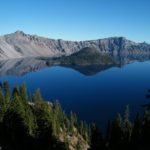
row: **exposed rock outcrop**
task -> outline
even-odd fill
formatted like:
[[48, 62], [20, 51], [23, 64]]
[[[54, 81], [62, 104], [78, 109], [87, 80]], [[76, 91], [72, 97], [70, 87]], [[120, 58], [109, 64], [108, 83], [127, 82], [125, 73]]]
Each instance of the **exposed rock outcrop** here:
[[27, 57], [46, 56], [52, 57], [56, 56], [69, 55], [79, 51], [85, 47], [89, 47], [97, 49], [99, 52], [103, 53], [107, 53], [111, 54], [115, 56], [122, 54], [126, 55], [136, 53], [134, 54], [141, 53], [150, 53], [150, 45], [145, 43], [136, 43], [126, 39], [127, 38], [121, 37], [115, 37], [103, 39], [87, 41], [66, 41], [59, 39], [58, 40], [50, 39], [33, 35], [25, 34], [24, 32], [20, 31], [15, 31], [17, 32], [11, 34], [5, 35], [0, 37], [0, 59], [23, 58]]

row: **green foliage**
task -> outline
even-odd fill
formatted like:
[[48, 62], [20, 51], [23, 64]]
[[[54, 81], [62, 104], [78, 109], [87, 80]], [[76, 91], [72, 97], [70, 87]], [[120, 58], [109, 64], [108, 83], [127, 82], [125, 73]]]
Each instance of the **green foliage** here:
[[12, 93], [12, 99], [16, 99], [19, 95], [20, 97], [19, 88], [18, 86], [17, 86], [15, 86]]
[[[27, 89], [25, 83], [20, 86], [15, 86], [12, 90], [11, 94], [10, 89], [8, 82], [4, 82], [2, 88], [0, 86], [0, 141], [0, 145], [2, 142], [2, 147], [6, 149], [20, 149], [23, 147], [26, 149], [32, 148], [37, 150], [40, 149], [49, 149], [53, 150], [58, 149], [62, 150], [69, 149], [69, 140], [68, 136], [78, 135], [80, 126], [78, 124], [77, 117], [75, 113], [71, 112], [69, 118], [66, 114], [62, 109], [60, 104], [58, 101], [52, 102], [54, 103], [44, 101], [41, 94], [39, 89], [34, 92], [30, 101], [27, 93]], [[82, 135], [85, 140], [89, 139], [88, 138], [87, 128], [85, 121], [82, 126]], [[63, 137], [63, 143], [60, 139], [60, 137]], [[72, 127], [72, 132], [71, 130]]]
[[3, 116], [5, 112], [6, 109], [4, 96], [3, 93], [1, 86], [0, 89], [0, 123], [3, 119]]
[[76, 53], [66, 57], [62, 57], [60, 60], [61, 64], [66, 65], [64, 64], [69, 65], [92, 65], [90, 64], [94, 65], [111, 64], [116, 64], [116, 60], [109, 55], [105, 54], [100, 54], [98, 50], [94, 48], [90, 48], [86, 47], [87, 48], [84, 48], [80, 51]]
[[70, 118], [71, 124], [72, 126], [76, 126], [76, 128], [78, 123], [76, 114], [71, 111], [70, 114]]
[[32, 101], [35, 103], [37, 103], [43, 101], [43, 99], [41, 95], [40, 89], [38, 89], [34, 92], [36, 93], [33, 93], [32, 97]]
[[20, 87], [19, 92], [20, 90], [20, 95], [22, 99], [22, 100], [27, 101], [28, 100], [27, 89], [26, 84], [24, 82]]
[[78, 142], [76, 148], [76, 150], [83, 150], [82, 145], [80, 142]]
[[4, 97], [3, 92], [1, 86], [0, 89], [0, 106], [2, 107], [4, 104]]
[[40, 90], [36, 90], [32, 97], [32, 102], [28, 99], [27, 89], [25, 84], [21, 85], [20, 87], [16, 86], [12, 89], [12, 94], [10, 91], [9, 83], [5, 81], [0, 88], [0, 143], [3, 148], [7, 150], [7, 149], [18, 150], [24, 148], [24, 149], [49, 150], [69, 150], [71, 136], [75, 136], [80, 139], [74, 147], [78, 150], [81, 150], [82, 148], [83, 141], [90, 144], [90, 150], [97, 150], [101, 149], [118, 150], [122, 149], [124, 150], [132, 148], [137, 149], [138, 147], [142, 147], [150, 148], [150, 111], [149, 107], [145, 107], [144, 117], [140, 117], [138, 113], [133, 123], [130, 121], [130, 117], [129, 106], [127, 106], [125, 110], [124, 115], [118, 114], [114, 120], [108, 124], [107, 133], [104, 137], [97, 126], [93, 124], [89, 127], [86, 122], [80, 120], [80, 124], [75, 113], [71, 112], [69, 116], [63, 111], [59, 102], [58, 101], [52, 102], [54, 103], [44, 101], [41, 95]]
[[5, 99], [5, 103], [8, 104], [11, 98], [11, 95], [9, 83], [6, 81], [4, 81], [3, 86], [4, 93]]
[[[64, 146], [62, 142], [58, 141], [58, 136], [60, 133], [60, 128], [65, 127], [66, 120], [70, 120], [69, 119], [62, 110], [60, 105], [58, 102], [52, 103], [50, 103], [44, 102], [40, 92], [40, 90], [36, 90], [33, 94], [32, 99], [34, 102], [29, 102], [28, 100], [27, 89], [25, 84], [21, 85], [20, 87], [16, 86], [13, 89], [11, 95], [8, 82], [4, 82], [2, 88], [0, 86], [0, 139], [2, 139], [3, 147], [8, 147], [9, 145], [12, 149], [18, 147], [30, 146], [26, 144], [28, 143], [28, 142], [33, 144], [29, 145], [37, 148], [35, 149], [37, 149], [41, 147], [42, 149], [44, 144], [46, 150], [47, 148], [54, 149], [64, 149], [65, 146]], [[39, 145], [35, 142], [38, 141]]]
[[123, 124], [122, 128], [123, 132], [124, 136], [123, 134], [124, 140], [125, 142], [129, 143], [130, 141], [131, 136], [132, 132], [132, 124], [129, 119], [129, 106], [126, 106], [126, 108], [124, 116]]
[[80, 133], [87, 142], [90, 143], [90, 130], [91, 130], [87, 123], [85, 121], [81, 121], [79, 125], [79, 131]]

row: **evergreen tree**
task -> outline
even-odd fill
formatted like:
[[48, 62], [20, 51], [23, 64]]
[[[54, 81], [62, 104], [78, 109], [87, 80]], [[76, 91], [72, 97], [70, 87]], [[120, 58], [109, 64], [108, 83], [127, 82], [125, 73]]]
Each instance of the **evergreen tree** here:
[[20, 87], [20, 95], [22, 99], [22, 100], [26, 102], [28, 100], [27, 89], [27, 88], [25, 83], [23, 83]]
[[133, 132], [132, 130], [132, 135], [131, 139], [133, 147], [137, 147], [141, 144], [142, 140], [142, 119], [141, 121], [140, 116], [138, 112], [134, 121]]
[[84, 123], [85, 122], [81, 121], [79, 127], [80, 127], [79, 130], [80, 133], [83, 137], [84, 133]]
[[37, 89], [33, 95], [32, 97], [32, 101], [36, 103], [43, 101], [42, 95], [41, 94], [40, 89]]
[[13, 143], [17, 144], [16, 141], [18, 141], [20, 145], [20, 143], [22, 143], [24, 138], [26, 137], [27, 133], [27, 128], [25, 124], [24, 123], [24, 108], [22, 104], [21, 105], [20, 100], [18, 96], [16, 96], [14, 102], [13, 100], [11, 105], [10, 105], [5, 113], [3, 120], [3, 135], [5, 135], [6, 139], [11, 143], [9, 144], [13, 144]]
[[6, 81], [3, 82], [3, 88], [5, 97], [5, 101], [7, 105], [8, 104], [10, 100], [11, 96], [10, 87], [8, 82]]
[[82, 136], [86, 142], [87, 141], [89, 144], [90, 142], [90, 135], [91, 129], [85, 121], [81, 121], [79, 127], [79, 131]]
[[0, 123], [2, 121], [4, 113], [4, 106], [5, 108], [4, 103], [4, 97], [3, 92], [1, 86], [0, 88]]
[[70, 117], [71, 125], [77, 127], [78, 123], [76, 114], [71, 111], [70, 113]]
[[12, 93], [12, 98], [14, 99], [19, 96], [20, 96], [19, 89], [19, 87], [17, 86], [15, 86]]
[[64, 115], [61, 107], [59, 102], [57, 101], [56, 100], [53, 104], [53, 125], [54, 135], [57, 136], [59, 135], [60, 131], [60, 129], [64, 126], [63, 123]]
[[75, 126], [74, 128], [75, 124], [74, 115], [72, 111], [70, 113], [70, 131], [73, 135], [74, 130]]
[[104, 149], [104, 143], [103, 139], [102, 134], [98, 129], [96, 125], [93, 123], [91, 126], [91, 145], [89, 146], [91, 146], [90, 150], [97, 150]]
[[118, 149], [119, 149], [122, 143], [122, 133], [123, 135], [122, 130], [122, 118], [120, 114], [118, 114], [114, 121], [112, 123], [111, 128], [110, 141], [111, 147], [115, 149], [115, 148]]
[[[149, 141], [150, 137], [150, 103], [147, 104], [142, 106], [145, 108], [143, 121], [142, 132], [142, 138], [143, 144], [149, 145], [150, 147], [150, 139]], [[150, 96], [150, 88], [148, 91], [148, 95], [146, 96], [149, 100]]]
[[143, 125], [142, 136], [143, 134], [143, 140], [144, 144], [149, 144], [150, 142], [150, 110], [148, 109], [149, 110], [145, 110], [144, 114]]
[[[28, 94], [27, 96], [25, 84], [20, 87], [17, 86], [16, 85], [12, 91], [12, 95], [10, 95], [10, 90], [9, 85], [5, 82], [4, 91], [0, 87], [0, 109], [0, 113], [4, 109], [0, 122], [0, 142], [2, 139], [2, 145], [3, 149], [12, 149], [18, 150], [23, 148], [26, 149], [32, 148], [30, 149], [43, 150], [41, 149], [50, 150], [48, 149], [55, 150], [64, 150], [69, 149], [69, 142], [68, 135], [72, 136], [69, 131], [70, 124], [77, 127], [77, 116], [72, 112], [69, 118], [63, 111], [58, 101], [51, 103], [44, 102], [39, 90], [34, 93], [32, 98], [35, 103], [28, 103], [27, 101]], [[87, 127], [84, 121], [81, 127], [84, 139], [87, 139]], [[66, 142], [60, 142], [60, 136], [66, 134]], [[79, 149], [80, 147], [78, 144], [77, 148]], [[4, 100], [9, 98], [9, 101]]]
[[1, 86], [0, 88], [0, 106], [1, 110], [4, 104], [4, 97], [3, 92]]
[[130, 143], [132, 131], [132, 124], [129, 119], [130, 112], [129, 111], [129, 107], [127, 104], [126, 109], [124, 114], [123, 127], [123, 135], [124, 141], [126, 145]]

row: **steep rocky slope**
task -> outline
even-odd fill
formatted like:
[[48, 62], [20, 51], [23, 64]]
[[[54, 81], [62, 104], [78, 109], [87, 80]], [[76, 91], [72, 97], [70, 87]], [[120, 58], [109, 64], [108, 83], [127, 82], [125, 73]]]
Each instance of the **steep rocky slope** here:
[[17, 31], [14, 33], [2, 36], [0, 36], [0, 59], [21, 58], [29, 57], [44, 56], [54, 57], [55, 56], [69, 55], [79, 51], [85, 47], [89, 47], [97, 49], [99, 52], [104, 53], [108, 53], [116, 56], [122, 54], [129, 55], [127, 54], [136, 53], [134, 54], [141, 53], [149, 53], [150, 51], [150, 45], [145, 43], [136, 43], [126, 39], [127, 38], [121, 37], [116, 37], [103, 39], [87, 41], [66, 41], [59, 39], [58, 40], [50, 39], [33, 35], [25, 34], [25, 33], [21, 31]]

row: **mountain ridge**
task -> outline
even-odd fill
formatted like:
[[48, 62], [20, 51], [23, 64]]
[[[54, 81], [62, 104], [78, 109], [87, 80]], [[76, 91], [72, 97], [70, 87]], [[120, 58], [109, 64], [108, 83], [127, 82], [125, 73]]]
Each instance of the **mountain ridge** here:
[[119, 55], [120, 53], [127, 54], [135, 52], [150, 52], [150, 44], [144, 43], [138, 43], [128, 40], [124, 37], [113, 37], [101, 39], [94, 40], [78, 41], [67, 41], [60, 39], [53, 39], [42, 37], [40, 36], [27, 34], [22, 31], [16, 31], [16, 32], [0, 36], [0, 59], [8, 59], [17, 58], [36, 57], [40, 56], [53, 57], [59, 57], [64, 55], [67, 56], [77, 52], [83, 49], [84, 48], [88, 47], [96, 49], [101, 53], [107, 53], [113, 55]]

